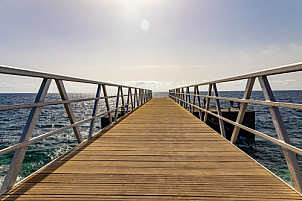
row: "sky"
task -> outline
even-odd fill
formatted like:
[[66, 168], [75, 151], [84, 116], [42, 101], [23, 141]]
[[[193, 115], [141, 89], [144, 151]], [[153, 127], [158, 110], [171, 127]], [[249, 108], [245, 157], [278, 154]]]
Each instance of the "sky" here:
[[[229, 77], [302, 61], [302, 0], [140, 0], [13, 0], [0, 0], [0, 65], [9, 66], [64, 75], [100, 81], [117, 83], [134, 86], [148, 88], [154, 91], [166, 91], [171, 88]], [[35, 92], [40, 80], [34, 79], [21, 78], [14, 76], [0, 75], [0, 92]], [[299, 72], [286, 75], [274, 76], [269, 77], [273, 89], [301, 89], [302, 83], [302, 74]], [[245, 81], [224, 85], [217, 85], [219, 90], [244, 90]], [[70, 91], [78, 89], [77, 85], [69, 84]]]

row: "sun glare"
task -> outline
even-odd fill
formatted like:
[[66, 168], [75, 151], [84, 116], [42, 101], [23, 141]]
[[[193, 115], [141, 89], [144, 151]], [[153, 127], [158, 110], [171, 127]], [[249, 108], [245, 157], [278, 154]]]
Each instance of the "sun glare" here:
[[137, 12], [144, 8], [147, 8], [151, 6], [159, 3], [159, 0], [120, 0], [119, 3], [127, 12]]

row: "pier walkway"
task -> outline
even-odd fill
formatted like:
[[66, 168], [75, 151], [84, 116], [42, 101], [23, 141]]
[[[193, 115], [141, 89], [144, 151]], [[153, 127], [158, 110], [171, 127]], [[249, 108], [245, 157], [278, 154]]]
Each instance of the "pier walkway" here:
[[53, 162], [12, 189], [0, 198], [4, 200], [98, 200], [187, 200], [268, 200], [272, 199], [281, 200], [302, 200], [301, 196], [284, 183], [206, 125], [172, 100], [167, 98], [153, 98], [107, 131], [96, 135], [80, 145], [74, 150]]

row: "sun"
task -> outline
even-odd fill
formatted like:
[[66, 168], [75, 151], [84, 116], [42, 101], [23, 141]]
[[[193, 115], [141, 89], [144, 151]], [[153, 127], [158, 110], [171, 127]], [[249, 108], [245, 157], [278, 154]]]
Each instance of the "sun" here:
[[142, 21], [141, 19], [141, 29], [144, 31], [148, 30], [150, 25], [149, 26], [149, 21], [147, 19], [143, 19]]

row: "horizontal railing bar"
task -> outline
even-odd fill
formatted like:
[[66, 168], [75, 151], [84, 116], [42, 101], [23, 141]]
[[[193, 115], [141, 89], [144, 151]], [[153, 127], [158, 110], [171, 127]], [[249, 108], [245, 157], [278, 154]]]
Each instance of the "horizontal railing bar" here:
[[[115, 84], [111, 83], [102, 82], [90, 80], [78, 78], [66, 76], [54, 74], [42, 72], [17, 68], [8, 66], [2, 66], [4, 65], [0, 66], [0, 73], [5, 74], [16, 75], [20, 76], [33, 77], [62, 80], [67, 81], [68, 81], [84, 83], [93, 84], [100, 84], [110, 86], [123, 87], [127, 88], [131, 88], [135, 89], [136, 87], [132, 87], [128, 86]], [[136, 88], [138, 89], [142, 89], [143, 88]]]
[[176, 89], [179, 88], [193, 87], [196, 86], [206, 85], [210, 84], [227, 82], [234, 81], [251, 78], [263, 76], [266, 76], [280, 74], [289, 73], [293, 72], [302, 71], [302, 62], [301, 62], [299, 63], [298, 63], [287, 65], [269, 69], [268, 70], [264, 70], [237, 76], [223, 79], [213, 81], [205, 82], [187, 86], [174, 88]]
[[293, 109], [302, 110], [302, 104], [290, 103], [278, 102], [268, 101], [264, 101], [249, 99], [240, 99], [234, 98], [220, 97], [204, 95], [199, 95], [187, 93], [180, 93], [170, 92], [174, 94], [178, 94], [183, 95], [181, 94], [196, 96], [208, 98], [218, 99], [223, 100], [233, 101], [238, 102], [255, 104], [268, 106], [272, 106], [286, 108]]
[[[58, 133], [74, 127], [81, 124], [96, 118], [109, 113], [114, 112], [114, 111], [124, 107], [125, 106], [130, 105], [128, 104], [124, 105], [123, 107], [123, 105], [117, 108], [113, 109], [109, 111], [104, 112], [89, 118], [83, 120], [69, 125], [54, 131], [49, 132], [33, 138], [27, 141], [10, 146], [1, 150], [0, 151], [0, 156], [11, 152], [21, 147], [27, 146], [38, 141], [50, 136], [54, 135]], [[133, 101], [135, 102], [129, 103], [131, 104], [138, 101]]]
[[[12, 105], [0, 106], [0, 111], [3, 111], [14, 110], [27, 108], [38, 107], [42, 107], [52, 105], [64, 104], [71, 103], [81, 102], [88, 101], [103, 99], [104, 99], [107, 97], [99, 97], [97, 98], [88, 98], [73, 100], [56, 101], [50, 102], [32, 103], [26, 104]], [[115, 98], [118, 96], [108, 96], [107, 98]], [[125, 96], [127, 95], [122, 95]]]
[[202, 111], [212, 115], [235, 126], [239, 127], [239, 128], [247, 131], [265, 139], [271, 142], [280, 146], [285, 149], [289, 150], [301, 156], [302, 156], [302, 149], [300, 149], [292, 145], [286, 143], [282, 141], [269, 136], [263, 133], [250, 128], [245, 126], [241, 124], [239, 124], [233, 121], [209, 111], [197, 106], [171, 95], [172, 97], [177, 99], [194, 107], [201, 110]]

